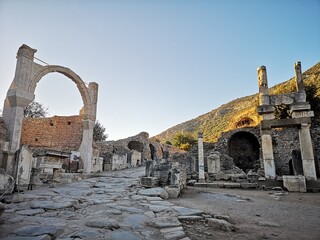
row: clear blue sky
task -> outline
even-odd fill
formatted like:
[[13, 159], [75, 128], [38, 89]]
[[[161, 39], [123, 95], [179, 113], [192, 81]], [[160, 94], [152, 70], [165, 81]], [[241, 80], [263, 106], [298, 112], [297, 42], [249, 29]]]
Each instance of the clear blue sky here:
[[[115, 1], [91, 0], [56, 0], [52, 1], [30, 0], [0, 0], [0, 99], [2, 103], [14, 75], [17, 49], [24, 43], [38, 50], [36, 57], [50, 64], [56, 64], [71, 68], [75, 72], [86, 82], [97, 82], [99, 86], [98, 119], [106, 128], [110, 140], [128, 137], [146, 130], [152, 137], [172, 126], [210, 111], [233, 99], [258, 92], [256, 67], [266, 64], [270, 87], [293, 76], [293, 63], [298, 60], [302, 61], [302, 68], [305, 70], [320, 61], [320, 0], [192, 0], [142, 0]], [[74, 83], [60, 74], [53, 73], [43, 77], [36, 90], [36, 100], [48, 107], [50, 115], [77, 115], [82, 105], [82, 99]]]

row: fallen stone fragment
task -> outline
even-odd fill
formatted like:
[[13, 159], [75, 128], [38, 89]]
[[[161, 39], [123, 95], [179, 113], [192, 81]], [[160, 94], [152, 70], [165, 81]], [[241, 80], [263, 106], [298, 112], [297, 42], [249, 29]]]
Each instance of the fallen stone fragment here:
[[26, 226], [19, 228], [14, 231], [14, 234], [20, 236], [25, 236], [30, 237], [43, 235], [47, 234], [55, 237], [59, 236], [63, 231], [63, 228], [52, 226], [36, 226], [32, 225], [30, 226]]
[[108, 229], [110, 230], [119, 229], [120, 227], [115, 220], [111, 221], [107, 219], [95, 219], [97, 220], [92, 220], [85, 223], [85, 225], [89, 227], [100, 228]]
[[158, 187], [157, 188], [153, 188], [141, 190], [140, 189], [139, 194], [152, 197], [161, 197], [163, 199], [168, 199], [169, 197], [169, 196], [165, 189]]
[[220, 229], [224, 231], [228, 231], [229, 232], [233, 230], [233, 226], [229, 223], [226, 221], [221, 219], [209, 218], [207, 219], [209, 226], [219, 229]]
[[171, 208], [175, 209], [174, 210], [178, 212], [179, 216], [185, 216], [196, 215], [200, 215], [204, 213], [204, 211], [200, 209], [197, 209], [182, 207], [175, 206]]

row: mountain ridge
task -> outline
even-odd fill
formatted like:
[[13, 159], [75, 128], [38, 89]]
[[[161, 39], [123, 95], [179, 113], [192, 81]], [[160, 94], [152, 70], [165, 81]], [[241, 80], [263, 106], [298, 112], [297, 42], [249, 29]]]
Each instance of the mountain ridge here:
[[[217, 108], [212, 110], [197, 117], [178, 124], [168, 129], [153, 137], [151, 137], [159, 140], [164, 143], [164, 142], [168, 141], [172, 142], [174, 135], [178, 132], [190, 132], [195, 138], [198, 132], [203, 132], [204, 141], [211, 142], [216, 142], [222, 133], [239, 127], [243, 124], [243, 126], [258, 126], [260, 117], [257, 112], [258, 100], [258, 93], [251, 95], [237, 98], [226, 103]], [[314, 96], [318, 99], [320, 99], [320, 61], [313, 66], [305, 71], [302, 76], [306, 87], [314, 86]], [[296, 89], [294, 77], [293, 77], [288, 80], [277, 84], [269, 88], [269, 94], [281, 94], [293, 92]], [[319, 120], [319, 113], [320, 109], [311, 109], [315, 111], [315, 116], [316, 120]]]

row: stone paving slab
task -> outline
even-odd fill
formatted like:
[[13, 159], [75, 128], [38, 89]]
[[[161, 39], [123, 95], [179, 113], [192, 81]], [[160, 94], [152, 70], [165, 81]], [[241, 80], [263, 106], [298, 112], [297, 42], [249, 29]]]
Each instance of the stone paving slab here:
[[167, 201], [163, 200], [167, 198], [168, 194], [163, 188], [149, 189], [144, 189], [138, 185], [139, 180], [137, 171], [143, 174], [145, 168], [135, 168], [117, 172], [101, 173], [100, 177], [80, 180], [80, 182], [62, 185], [58, 185], [54, 188], [43, 187], [20, 194], [17, 202], [5, 205], [5, 210], [1, 216], [0, 233], [0, 239], [23, 240], [47, 240], [52, 239], [63, 240], [98, 239], [123, 240], [127, 239], [134, 240], [156, 240], [185, 238], [185, 234], [181, 223], [176, 215], [194, 215], [201, 214], [199, 210], [178, 207]]

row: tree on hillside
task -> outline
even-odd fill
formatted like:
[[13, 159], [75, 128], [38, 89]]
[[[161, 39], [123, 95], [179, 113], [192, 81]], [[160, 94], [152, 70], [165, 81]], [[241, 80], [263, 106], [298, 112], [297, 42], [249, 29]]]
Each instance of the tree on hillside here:
[[28, 106], [24, 108], [24, 117], [29, 118], [43, 118], [47, 116], [48, 114], [48, 108], [46, 108], [41, 104], [37, 102], [33, 101], [35, 102], [31, 102]]
[[197, 141], [190, 132], [182, 133], [184, 132], [179, 132], [175, 134], [173, 138], [173, 144], [176, 148], [177, 147], [182, 150], [188, 151]]
[[98, 121], [96, 121], [94, 126], [93, 133], [93, 141], [95, 142], [100, 141], [104, 141], [106, 140], [108, 136], [105, 132], [105, 127]]

